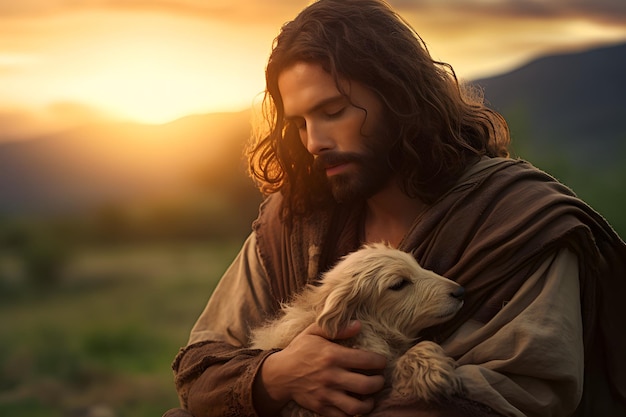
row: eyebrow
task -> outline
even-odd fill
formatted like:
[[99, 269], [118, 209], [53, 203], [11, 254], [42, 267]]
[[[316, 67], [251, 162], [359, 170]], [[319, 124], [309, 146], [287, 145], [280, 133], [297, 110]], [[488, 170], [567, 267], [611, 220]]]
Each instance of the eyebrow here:
[[[307, 114], [313, 113], [326, 106], [346, 99], [346, 96], [342, 94], [337, 94], [337, 95], [326, 98], [317, 103], [304, 113]], [[292, 115], [284, 114], [284, 120], [291, 121], [301, 116], [298, 115]]]

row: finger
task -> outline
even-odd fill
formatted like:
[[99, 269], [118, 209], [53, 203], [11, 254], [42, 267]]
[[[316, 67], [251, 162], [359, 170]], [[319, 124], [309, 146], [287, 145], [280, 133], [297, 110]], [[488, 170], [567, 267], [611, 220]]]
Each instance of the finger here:
[[302, 407], [312, 411], [316, 414], [327, 417], [342, 417], [368, 413], [374, 407], [373, 399], [369, 398], [358, 398], [347, 393], [341, 389], [336, 387], [326, 389], [319, 393], [313, 397], [308, 396], [302, 397], [294, 397], [294, 401]]
[[387, 361], [385, 357], [376, 353], [371, 352], [359, 349], [340, 346], [338, 346], [341, 354], [338, 358], [337, 365], [342, 368], [347, 369], [351, 369], [357, 371], [381, 371], [386, 367]]
[[337, 334], [333, 339], [338, 340], [348, 339], [358, 335], [361, 330], [361, 322], [357, 320], [351, 320], [346, 327], [340, 329]]
[[[327, 355], [328, 365], [366, 374], [378, 373], [386, 368], [387, 362], [385, 357], [378, 354], [333, 343], [329, 343], [324, 350]], [[322, 328], [316, 324], [312, 324], [303, 331], [301, 335], [311, 335], [326, 338], [327, 336]], [[344, 336], [354, 331], [356, 335], [360, 331], [361, 325], [360, 321], [352, 321], [346, 329], [342, 330]], [[325, 362], [321, 359], [320, 362]]]
[[323, 416], [326, 417], [351, 417], [355, 415], [348, 414], [344, 412], [340, 409], [332, 406], [325, 406], [315, 410], [310, 410], [312, 411], [317, 415]]
[[343, 392], [335, 391], [334, 399], [332, 397], [332, 404], [342, 412], [350, 416], [368, 414], [374, 407], [374, 399], [370, 397], [366, 398], [358, 398]]
[[371, 376], [353, 372], [346, 372], [337, 376], [337, 387], [342, 390], [357, 395], [364, 396], [376, 394], [384, 388], [385, 381], [383, 375], [373, 375]]
[[[385, 357], [375, 353], [336, 344], [332, 344], [332, 349], [333, 362], [335, 365], [345, 369], [352, 369], [360, 371], [378, 371], [382, 370], [386, 367], [387, 361]], [[361, 328], [361, 323], [358, 321], [352, 321], [348, 326], [339, 332], [339, 336], [343, 337], [352, 333], [357, 334]], [[316, 324], [313, 324], [303, 331], [303, 334], [315, 335], [327, 339], [327, 335], [321, 327]]]
[[367, 414], [373, 410], [375, 404], [373, 398], [362, 399], [360, 400], [344, 393], [336, 392], [336, 394], [323, 403], [312, 406], [309, 409], [317, 414], [327, 417], [346, 417]]
[[[336, 340], [347, 339], [356, 336], [360, 332], [361, 328], [361, 324], [358, 320], [354, 320], [349, 322], [347, 326], [339, 330], [338, 334], [333, 338]], [[317, 323], [313, 323], [302, 332], [304, 333], [318, 336], [331, 340], [331, 335], [327, 334]]]

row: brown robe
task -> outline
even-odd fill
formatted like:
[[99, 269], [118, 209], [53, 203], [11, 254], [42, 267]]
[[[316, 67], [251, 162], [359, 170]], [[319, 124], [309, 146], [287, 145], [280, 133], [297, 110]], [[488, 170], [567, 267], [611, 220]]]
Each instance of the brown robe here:
[[[482, 164], [487, 167], [463, 179], [419, 217], [399, 247], [413, 254], [422, 266], [452, 279], [465, 286], [468, 296], [462, 311], [452, 321], [426, 332], [426, 337], [439, 342], [445, 341], [469, 319], [485, 323], [495, 316], [539, 266], [561, 249], [571, 250], [578, 257], [585, 350], [585, 388], [577, 416], [624, 415], [626, 397], [626, 335], [620, 323], [626, 308], [619, 298], [626, 293], [626, 246], [602, 218], [565, 187], [523, 161], [504, 159], [494, 159]], [[254, 226], [259, 256], [266, 274], [267, 286], [272, 299], [267, 312], [277, 309], [280, 301], [286, 300], [308, 281], [315, 280], [341, 256], [359, 247], [360, 205], [334, 207], [297, 222], [288, 228], [279, 221], [280, 195], [274, 195], [265, 200]], [[214, 415], [227, 416], [255, 416], [250, 395], [251, 382], [263, 360], [270, 352], [259, 352], [216, 340], [191, 344], [181, 351], [174, 362], [177, 387], [183, 406], [194, 404], [196, 417]], [[427, 410], [418, 403], [403, 408], [403, 413], [393, 409], [393, 415], [455, 415], [452, 410]], [[466, 415], [492, 415], [488, 408], [472, 407], [471, 402], [460, 399], [456, 408], [465, 410]], [[386, 404], [387, 410], [397, 406]]]

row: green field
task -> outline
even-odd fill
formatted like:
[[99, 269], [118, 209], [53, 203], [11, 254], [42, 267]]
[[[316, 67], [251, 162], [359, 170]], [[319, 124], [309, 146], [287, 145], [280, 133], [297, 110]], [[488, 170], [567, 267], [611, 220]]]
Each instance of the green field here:
[[[147, 244], [130, 246], [81, 248], [75, 252], [63, 271], [62, 278], [54, 287], [42, 289], [5, 282], [0, 295], [0, 415], [27, 417], [74, 417], [93, 415], [112, 417], [154, 417], [178, 405], [170, 365], [178, 349], [185, 344], [191, 327], [203, 308], [215, 284], [238, 250], [241, 242], [209, 244]], [[12, 260], [0, 257], [6, 277]]]

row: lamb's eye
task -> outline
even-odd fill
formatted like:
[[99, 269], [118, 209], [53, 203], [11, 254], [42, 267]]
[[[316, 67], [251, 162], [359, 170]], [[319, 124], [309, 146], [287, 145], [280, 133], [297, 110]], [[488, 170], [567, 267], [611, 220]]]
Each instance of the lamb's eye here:
[[389, 287], [390, 290], [395, 291], [399, 291], [401, 290], [410, 284], [411, 284], [411, 281], [403, 278], [404, 279], [400, 279], [395, 282], [390, 286]]

